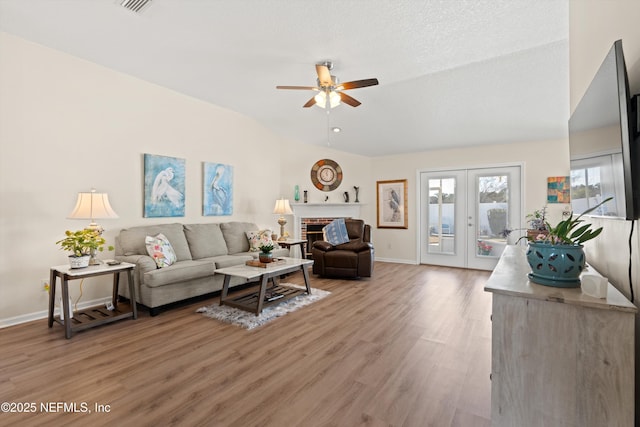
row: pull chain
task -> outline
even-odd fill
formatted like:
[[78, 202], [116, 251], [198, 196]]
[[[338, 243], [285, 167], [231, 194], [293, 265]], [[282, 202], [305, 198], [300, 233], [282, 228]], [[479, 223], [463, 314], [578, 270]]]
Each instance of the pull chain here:
[[330, 139], [330, 135], [331, 131], [330, 128], [330, 124], [329, 117], [330, 111], [328, 108], [326, 112], [327, 116], [327, 124], [326, 128], [327, 134], [327, 146], [329, 147], [331, 146]]

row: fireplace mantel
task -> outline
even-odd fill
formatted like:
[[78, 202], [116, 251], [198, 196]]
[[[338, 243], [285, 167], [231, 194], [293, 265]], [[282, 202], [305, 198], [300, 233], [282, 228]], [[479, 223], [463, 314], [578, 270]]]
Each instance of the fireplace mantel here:
[[360, 218], [361, 203], [292, 203], [291, 207], [293, 211], [294, 219], [293, 224], [294, 238], [301, 239], [301, 222], [303, 218], [339, 218], [343, 217]]

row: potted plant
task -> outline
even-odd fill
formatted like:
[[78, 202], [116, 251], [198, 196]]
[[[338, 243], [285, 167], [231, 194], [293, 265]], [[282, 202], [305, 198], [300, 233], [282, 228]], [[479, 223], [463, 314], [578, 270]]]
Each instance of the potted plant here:
[[478, 248], [478, 254], [481, 255], [489, 255], [491, 254], [492, 246], [485, 242], [486, 241], [478, 240], [477, 244]]
[[268, 244], [263, 244], [259, 246], [260, 251], [259, 256], [259, 261], [264, 263], [268, 263], [272, 262], [272, 258], [273, 254], [270, 252], [274, 249], [274, 245], [270, 243], [266, 243]]
[[546, 204], [543, 208], [536, 210], [532, 213], [527, 215], [526, 219], [528, 222], [527, 236], [533, 238], [533, 239], [540, 234], [548, 234], [546, 218], [547, 208]]
[[[66, 237], [56, 242], [62, 249], [71, 252], [69, 256], [69, 261], [72, 268], [80, 268], [87, 267], [92, 256], [98, 251], [103, 252], [106, 241], [102, 236], [100, 230], [94, 229], [84, 229], [75, 231], [65, 231]], [[109, 245], [108, 250], [113, 250], [113, 247]]]
[[490, 229], [493, 236], [498, 236], [506, 228], [507, 222], [507, 210], [503, 208], [496, 208], [494, 209], [490, 209], [487, 211], [487, 215]]
[[531, 232], [527, 234], [528, 243], [527, 260], [532, 270], [528, 277], [534, 282], [549, 286], [569, 288], [581, 286], [579, 277], [585, 266], [585, 256], [583, 248], [583, 243], [596, 237], [602, 232], [602, 227], [594, 230], [592, 224], [584, 224], [583, 216], [591, 212], [612, 199], [612, 196], [574, 218], [572, 212], [566, 220], [562, 220], [555, 227], [545, 221], [545, 229], [536, 234]]

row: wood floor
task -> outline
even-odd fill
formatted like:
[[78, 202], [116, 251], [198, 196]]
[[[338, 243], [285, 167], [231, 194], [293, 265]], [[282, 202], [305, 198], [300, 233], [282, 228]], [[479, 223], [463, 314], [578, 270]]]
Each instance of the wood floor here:
[[[217, 302], [217, 298], [167, 311], [153, 318], [142, 309], [138, 320], [126, 320], [77, 333], [67, 341], [59, 324], [48, 330], [46, 319], [0, 330], [0, 402], [36, 403], [37, 413], [15, 414], [0, 413], [0, 425], [235, 426], [489, 426], [490, 422], [490, 385], [491, 295], [482, 291], [489, 272], [378, 262], [375, 267], [374, 278], [355, 281], [322, 279], [312, 276], [312, 287], [332, 291], [331, 296], [251, 331], [223, 324], [194, 312], [198, 307]], [[65, 411], [55, 403], [77, 404], [76, 412], [41, 412], [41, 403], [54, 402], [48, 407]], [[288, 276], [287, 282], [303, 284], [302, 274]], [[104, 412], [96, 412], [96, 405], [102, 405]]]

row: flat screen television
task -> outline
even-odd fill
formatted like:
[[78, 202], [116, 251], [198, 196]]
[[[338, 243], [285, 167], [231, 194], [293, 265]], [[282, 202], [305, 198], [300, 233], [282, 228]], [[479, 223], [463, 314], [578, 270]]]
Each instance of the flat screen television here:
[[630, 94], [626, 67], [622, 47], [622, 41], [618, 40], [613, 45], [569, 120], [569, 132], [571, 175], [570, 197], [573, 213], [578, 214], [612, 196], [612, 200], [589, 215], [632, 220], [640, 217], [640, 150], [637, 146], [640, 141], [638, 137], [638, 125], [637, 96], [632, 98]]

